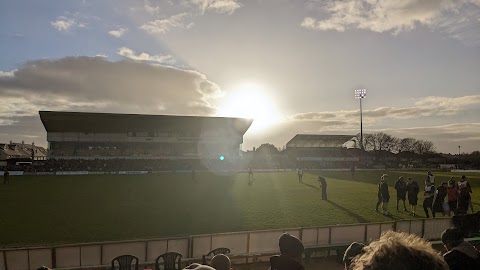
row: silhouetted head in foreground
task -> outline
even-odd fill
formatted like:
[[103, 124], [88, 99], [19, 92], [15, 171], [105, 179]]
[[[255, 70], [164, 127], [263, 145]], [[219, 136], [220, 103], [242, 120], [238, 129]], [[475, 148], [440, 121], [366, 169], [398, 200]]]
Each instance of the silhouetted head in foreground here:
[[456, 228], [451, 228], [447, 229], [442, 233], [441, 238], [442, 242], [447, 250], [448, 251], [458, 246], [464, 242], [464, 233], [460, 230]]
[[361, 243], [353, 242], [347, 249], [344, 254], [343, 261], [344, 265], [346, 270], [350, 269], [352, 268], [350, 268], [353, 261], [357, 256], [362, 254], [364, 253], [364, 249], [362, 248], [366, 247], [365, 245]]
[[221, 254], [217, 254], [219, 255], [215, 255], [212, 259], [210, 265], [217, 270], [231, 270], [231, 262], [227, 255]]
[[417, 236], [411, 234], [388, 231], [381, 236], [378, 240], [374, 241], [364, 248], [365, 253], [359, 257], [355, 258], [351, 269], [356, 270], [361, 270], [365, 269], [372, 270], [422, 270], [426, 269], [433, 270], [447, 270], [449, 269], [441, 254], [432, 248], [431, 244], [425, 240]]
[[183, 269], [187, 269], [202, 270], [217, 270], [212, 267], [206, 265], [202, 265], [197, 263], [193, 263]]
[[279, 247], [281, 254], [290, 257], [299, 262], [303, 261], [302, 260], [302, 255], [304, 251], [304, 246], [302, 242], [298, 238], [287, 233], [285, 233], [280, 236], [279, 241]]

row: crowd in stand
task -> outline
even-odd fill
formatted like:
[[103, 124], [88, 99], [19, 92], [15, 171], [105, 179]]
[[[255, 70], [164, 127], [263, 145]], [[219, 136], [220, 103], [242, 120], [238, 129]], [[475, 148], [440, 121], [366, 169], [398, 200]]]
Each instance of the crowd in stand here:
[[0, 170], [32, 172], [45, 172], [68, 171], [112, 172], [125, 171], [164, 171], [187, 170], [240, 170], [246, 168], [245, 164], [225, 160], [207, 159], [209, 160], [193, 159], [181, 159], [177, 160], [171, 159], [126, 159], [117, 158], [113, 159], [49, 159], [40, 163], [17, 165], [13, 164], [5, 166], [0, 166]]

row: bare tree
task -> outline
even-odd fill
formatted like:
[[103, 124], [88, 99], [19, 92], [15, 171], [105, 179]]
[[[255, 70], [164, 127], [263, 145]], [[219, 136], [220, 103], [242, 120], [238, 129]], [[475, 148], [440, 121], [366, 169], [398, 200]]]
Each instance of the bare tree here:
[[416, 139], [412, 138], [404, 138], [400, 140], [399, 139], [396, 149], [397, 152], [403, 152], [407, 151], [414, 152], [414, 145], [416, 141]]
[[369, 134], [363, 134], [363, 142], [361, 142], [361, 136], [359, 132], [353, 139], [354, 144], [355, 148], [362, 148], [362, 144], [363, 144], [363, 148], [364, 150], [368, 150], [367, 147], [367, 138], [371, 135]]
[[395, 146], [398, 139], [395, 137], [385, 133], [381, 132], [376, 132], [378, 133], [368, 134], [371, 135], [366, 138], [367, 144], [371, 150], [378, 151], [385, 150], [389, 151], [393, 151]]
[[418, 140], [414, 142], [414, 152], [418, 154], [424, 154], [435, 153], [436, 148], [435, 147], [433, 143], [433, 142], [430, 141]]

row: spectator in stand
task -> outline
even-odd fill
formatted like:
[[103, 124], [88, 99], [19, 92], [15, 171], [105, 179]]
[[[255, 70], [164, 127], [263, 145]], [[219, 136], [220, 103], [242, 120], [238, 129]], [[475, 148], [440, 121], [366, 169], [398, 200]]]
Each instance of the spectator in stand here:
[[217, 270], [231, 270], [231, 262], [228, 256], [227, 256], [223, 254], [218, 254], [213, 257], [211, 261], [210, 266], [216, 269]]
[[364, 248], [365, 253], [355, 259], [351, 268], [354, 270], [404, 270], [448, 270], [448, 266], [440, 253], [434, 250], [429, 242], [415, 235], [404, 233], [389, 231], [381, 235], [381, 238], [372, 242]]
[[444, 217], [445, 216], [447, 215], [448, 205], [444, 203], [448, 193], [447, 182], [442, 182], [442, 183], [436, 190], [434, 198], [434, 202], [433, 204], [432, 211], [433, 217], [435, 217], [435, 213], [442, 213]]
[[458, 183], [458, 204], [457, 213], [460, 214], [466, 214], [470, 205], [471, 195], [469, 194], [473, 192], [470, 185], [468, 181], [467, 180], [465, 174], [464, 176], [463, 174], [461, 179]]
[[449, 210], [448, 215], [451, 216], [451, 214], [456, 212], [458, 200], [457, 201], [458, 195], [458, 190], [457, 185], [453, 177], [452, 176], [448, 183], [447, 191], [448, 199]]
[[415, 214], [417, 203], [418, 205], [418, 194], [420, 189], [418, 183], [410, 178], [408, 178], [407, 187], [408, 195], [408, 199], [411, 209], [411, 214], [416, 217], [416, 212]]
[[304, 266], [301, 264], [302, 260], [302, 255], [304, 251], [304, 247], [302, 242], [297, 238], [287, 233], [285, 233], [280, 236], [279, 241], [280, 254], [278, 257], [278, 264], [276, 268], [278, 270], [305, 270]]
[[464, 237], [463, 232], [458, 229], [454, 228], [446, 229], [442, 234], [441, 238], [447, 252], [443, 255], [445, 260], [450, 268], [450, 270], [476, 270], [480, 269], [480, 254], [478, 250], [476, 250], [474, 246], [469, 243], [464, 241]]
[[398, 180], [395, 183], [394, 187], [396, 190], [397, 195], [396, 206], [397, 211], [399, 211], [399, 207], [398, 205], [400, 200], [404, 201], [403, 202], [404, 210], [407, 211], [405, 203], [407, 190], [406, 184], [402, 176], [400, 176]]
[[385, 215], [391, 215], [388, 211], [388, 204], [390, 197], [389, 192], [388, 185], [386, 182], [386, 180], [388, 176], [387, 174], [383, 174], [380, 181], [378, 185], [378, 191], [377, 193], [378, 199], [375, 210], [376, 211], [378, 212], [378, 208], [382, 203], [382, 213]]
[[352, 269], [351, 266], [355, 258], [364, 253], [364, 248], [366, 247], [365, 245], [361, 243], [353, 242], [346, 250], [344, 254], [343, 261], [345, 270], [349, 270]]
[[425, 179], [424, 195], [423, 208], [427, 218], [429, 218], [430, 217], [428, 209], [432, 209], [431, 210], [433, 217], [435, 217], [435, 213], [433, 210], [433, 203], [435, 192], [435, 187], [433, 183], [432, 183], [427, 179], [426, 181]]

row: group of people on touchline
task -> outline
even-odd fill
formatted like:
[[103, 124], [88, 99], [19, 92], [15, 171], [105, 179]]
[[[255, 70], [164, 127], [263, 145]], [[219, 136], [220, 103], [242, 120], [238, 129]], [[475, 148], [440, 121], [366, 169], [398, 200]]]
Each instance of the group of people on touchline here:
[[[423, 189], [424, 193], [423, 209], [427, 218], [430, 218], [430, 212], [434, 218], [438, 212], [444, 216], [454, 214], [466, 214], [469, 208], [473, 211], [473, 207], [471, 199], [472, 189], [464, 174], [458, 182], [453, 176], [448, 182], [443, 182], [437, 187], [435, 187], [435, 176], [429, 171], [425, 180], [425, 184]], [[404, 210], [414, 216], [416, 216], [416, 207], [418, 203], [418, 195], [420, 191], [420, 186], [416, 181], [409, 177], [406, 182], [401, 175], [394, 185], [397, 195], [396, 208], [399, 212], [399, 202], [402, 201]], [[390, 200], [390, 196], [387, 181], [388, 175], [383, 174], [378, 185], [378, 200], [376, 206], [375, 211], [379, 212], [379, 206], [382, 206], [382, 213], [386, 215], [391, 215], [388, 211], [388, 204]], [[411, 209], [408, 210], [405, 202], [407, 198]]]

